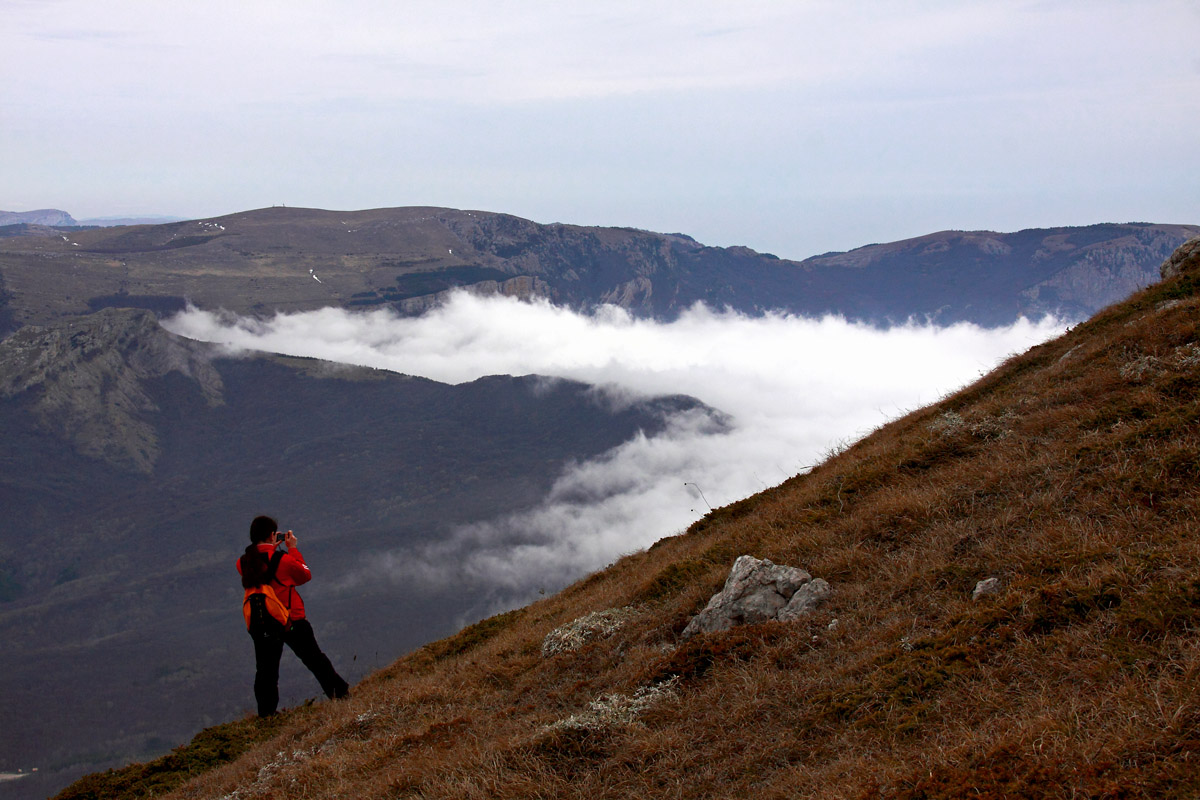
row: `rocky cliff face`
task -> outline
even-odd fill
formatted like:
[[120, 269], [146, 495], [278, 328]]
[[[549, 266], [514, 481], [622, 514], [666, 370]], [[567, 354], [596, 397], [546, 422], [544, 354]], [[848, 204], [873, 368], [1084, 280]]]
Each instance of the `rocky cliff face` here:
[[511, 297], [525, 301], [540, 299], [553, 300], [553, 293], [547, 283], [534, 276], [524, 275], [502, 281], [486, 280], [464, 286], [460, 289], [440, 291], [436, 293], [403, 299], [394, 304], [396, 308], [406, 314], [417, 315], [436, 307], [445, 302], [453, 291], [463, 290], [480, 297], [500, 296]]
[[838, 282], [855, 289], [840, 301], [844, 313], [854, 316], [901, 318], [906, 307], [912, 315], [948, 322], [964, 320], [999, 325], [1020, 316], [1040, 316], [1047, 313], [1080, 320], [1158, 280], [1158, 265], [1182, 242], [1200, 232], [1195, 225], [1158, 225], [1134, 223], [1051, 229], [1033, 229], [1011, 233], [948, 231], [888, 244], [871, 245], [848, 252], [806, 259], [803, 263], [814, 271], [808, 281], [826, 297], [838, 291]]
[[0, 398], [26, 405], [42, 430], [70, 441], [80, 454], [144, 473], [150, 472], [159, 455], [160, 443], [150, 416], [160, 408], [145, 390], [146, 382], [175, 372], [194, 381], [210, 406], [223, 403], [221, 377], [211, 364], [208, 347], [165, 332], [150, 312], [124, 309], [111, 309], [81, 318], [69, 319], [48, 327], [27, 326], [0, 343]]
[[1124, 235], [1083, 247], [1066, 248], [1061, 236], [1048, 237], [1044, 245], [1035, 254], [1035, 258], [1053, 259], [1056, 251], [1068, 256], [1067, 265], [1048, 278], [1023, 291], [1020, 295], [1027, 300], [1026, 307], [1029, 313], [1054, 313], [1062, 308], [1080, 312], [1097, 310], [1120, 300], [1159, 280], [1159, 270], [1153, 267], [1154, 262], [1167, 256], [1179, 246], [1180, 232], [1146, 226]]
[[68, 213], [57, 209], [42, 209], [26, 212], [16, 212], [0, 211], [0, 226], [23, 224], [50, 226], [76, 226], [80, 224]]

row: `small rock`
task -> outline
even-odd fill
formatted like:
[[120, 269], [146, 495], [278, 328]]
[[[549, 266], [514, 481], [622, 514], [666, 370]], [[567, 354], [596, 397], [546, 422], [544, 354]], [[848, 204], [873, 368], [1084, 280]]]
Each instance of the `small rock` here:
[[1001, 580], [995, 576], [978, 581], [972, 593], [972, 600], [977, 600], [983, 597], [998, 594], [1001, 588]]

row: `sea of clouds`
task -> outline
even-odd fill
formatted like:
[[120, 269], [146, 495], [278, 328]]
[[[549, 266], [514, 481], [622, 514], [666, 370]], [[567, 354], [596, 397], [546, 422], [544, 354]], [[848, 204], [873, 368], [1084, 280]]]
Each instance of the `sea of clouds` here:
[[241, 350], [259, 350], [370, 366], [455, 384], [494, 374], [537, 375], [574, 379], [597, 385], [597, 402], [616, 403], [662, 394], [689, 394], [724, 414], [695, 410], [674, 415], [660, 434], [639, 436], [598, 458], [569, 466], [540, 506], [523, 513], [463, 527], [436, 544], [372, 559], [379, 576], [421, 587], [468, 579], [489, 591], [499, 604], [524, 599], [538, 590], [552, 590], [625, 554], [681, 531], [709, 510], [776, 484], [815, 465], [828, 452], [856, 440], [887, 421], [930, 402], [986, 373], [1004, 359], [1062, 332], [1066, 324], [1051, 318], [987, 330], [968, 323], [946, 326], [912, 323], [882, 328], [830, 316], [816, 319], [780, 314], [753, 316], [696, 306], [671, 322], [637, 319], [615, 306], [584, 314], [547, 303], [478, 297], [459, 291], [443, 306], [416, 317], [399, 317], [389, 311], [353, 312], [330, 308], [263, 319], [241, 318], [192, 309], [163, 322], [171, 332]]

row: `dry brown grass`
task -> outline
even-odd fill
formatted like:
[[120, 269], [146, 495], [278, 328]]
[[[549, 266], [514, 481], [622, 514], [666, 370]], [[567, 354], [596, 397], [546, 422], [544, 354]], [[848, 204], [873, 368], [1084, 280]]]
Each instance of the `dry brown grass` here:
[[[1200, 679], [1200, 359], [1195, 357], [1200, 306], [1194, 273], [1152, 288], [1059, 338], [1012, 360], [973, 386], [894, 422], [801, 477], [710, 514], [686, 532], [629, 557], [559, 594], [420, 650], [361, 683], [348, 703], [325, 705], [235, 762], [194, 779], [172, 798], [407, 798], [796, 797], [879, 798], [1199, 796]], [[721, 585], [733, 560], [743, 552], [802, 567], [834, 584], [832, 602], [802, 622], [753, 625], [680, 643], [677, 633]], [[636, 610], [620, 627], [571, 651], [543, 658], [542, 641], [549, 632], [590, 612], [629, 607]], [[625, 695], [670, 681], [671, 688], [636, 716], [607, 725], [555, 726], [605, 695]], [[972, 602], [975, 582], [993, 575], [1003, 580], [1001, 593]]]

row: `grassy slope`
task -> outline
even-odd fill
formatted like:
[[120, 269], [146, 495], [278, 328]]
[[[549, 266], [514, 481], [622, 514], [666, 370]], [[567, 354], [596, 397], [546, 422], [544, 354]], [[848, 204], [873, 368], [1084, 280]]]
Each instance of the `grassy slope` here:
[[[267, 741], [179, 787], [174, 797], [420, 797], [424, 798], [597, 797], [1147, 797], [1200, 795], [1200, 697], [1195, 692], [1200, 660], [1200, 425], [1200, 276], [1194, 271], [1140, 293], [1060, 338], [1013, 359], [973, 386], [883, 428], [805, 476], [713, 513], [692, 528], [525, 609], [491, 619], [413, 654], [362, 682], [349, 702], [309, 707], [258, 735], [253, 720], [236, 724]], [[835, 586], [833, 601], [807, 621], [746, 627], [681, 643], [676, 634], [722, 583], [734, 558], [744, 552], [803, 567]], [[543, 726], [585, 710], [598, 697], [671, 681], [675, 691], [633, 722], [547, 732]], [[542, 658], [541, 639], [553, 629], [591, 611], [625, 606], [637, 609], [623, 628], [572, 653]], [[1000, 594], [972, 602], [975, 582], [993, 575], [1004, 580]], [[126, 797], [151, 789], [133, 775]], [[85, 797], [78, 784], [62, 796]]]

